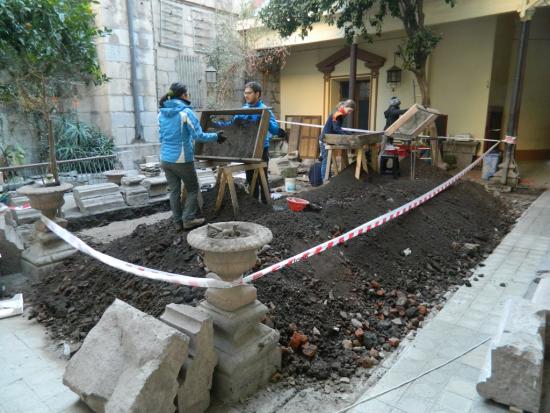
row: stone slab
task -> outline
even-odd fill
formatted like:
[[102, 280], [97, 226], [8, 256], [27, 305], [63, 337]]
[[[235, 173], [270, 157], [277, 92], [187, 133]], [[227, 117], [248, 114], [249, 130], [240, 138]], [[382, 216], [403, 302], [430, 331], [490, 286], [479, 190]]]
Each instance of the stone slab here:
[[179, 413], [202, 413], [210, 406], [210, 390], [212, 386], [212, 375], [217, 362], [217, 355], [214, 349], [214, 336], [212, 319], [207, 314], [187, 305], [169, 304], [160, 319], [190, 337], [189, 357], [185, 363], [180, 376], [181, 384], [178, 391], [177, 405]]
[[121, 179], [121, 185], [124, 187], [128, 186], [129, 187], [135, 186], [140, 184], [146, 177], [143, 175], [129, 175], [131, 176], [126, 176]]
[[95, 214], [107, 211], [127, 207], [122, 194], [118, 192], [119, 188], [117, 185], [117, 192], [108, 194], [107, 195], [88, 198], [81, 199], [76, 201], [77, 206], [82, 213], [89, 214]]
[[12, 209], [8, 210], [5, 214], [5, 220], [6, 224], [11, 226], [16, 227], [20, 225], [31, 224], [38, 220], [40, 217], [40, 211], [32, 208], [26, 208], [24, 209], [16, 210]]
[[168, 192], [168, 187], [166, 178], [163, 174], [159, 176], [146, 178], [142, 181], [142, 185], [146, 187], [149, 193], [149, 196], [152, 197], [163, 195]]
[[542, 396], [542, 389], [544, 362], [545, 335], [547, 310], [522, 298], [516, 297], [508, 300], [505, 305], [499, 329], [490, 346], [485, 366], [481, 373], [476, 389], [482, 397], [489, 399], [530, 412], [538, 412]]
[[92, 198], [118, 193], [120, 189], [119, 186], [113, 183], [99, 183], [101, 184], [86, 185], [78, 186], [73, 189], [73, 196], [77, 205], [81, 201], [88, 198]]
[[174, 400], [178, 389], [178, 374], [187, 356], [189, 338], [173, 328], [117, 299], [105, 312], [99, 322], [88, 334], [80, 350], [73, 356], [66, 369], [62, 382], [69, 387], [95, 412], [148, 412], [171, 413], [175, 410]]

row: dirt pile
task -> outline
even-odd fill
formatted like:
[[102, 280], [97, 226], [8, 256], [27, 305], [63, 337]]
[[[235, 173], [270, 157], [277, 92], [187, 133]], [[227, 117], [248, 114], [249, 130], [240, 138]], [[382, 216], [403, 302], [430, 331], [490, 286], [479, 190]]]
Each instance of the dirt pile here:
[[[452, 285], [469, 283], [470, 269], [497, 245], [517, 217], [501, 201], [472, 182], [461, 182], [412, 212], [372, 232], [303, 262], [257, 281], [259, 299], [271, 309], [264, 323], [280, 331], [284, 355], [282, 377], [292, 377], [290, 381], [350, 377], [358, 367], [368, 368], [376, 364], [412, 329], [416, 328]], [[352, 167], [333, 179], [329, 184], [301, 196], [323, 207], [322, 211], [297, 213], [289, 211], [284, 200], [277, 201], [272, 209], [240, 194], [241, 219], [258, 223], [272, 229], [274, 240], [259, 253], [263, 266], [271, 264], [346, 231], [410, 200], [441, 183], [448, 175], [421, 164], [417, 169], [419, 180], [375, 176], [371, 182], [354, 180]], [[28, 290], [37, 319], [48, 327], [54, 338], [78, 341], [83, 339], [115, 297], [158, 317], [170, 302], [194, 304], [204, 296], [202, 290], [141, 279], [109, 268], [86, 256], [77, 255]], [[185, 234], [175, 233], [169, 220], [154, 225], [137, 227], [131, 235], [97, 247], [101, 251], [132, 263], [172, 272], [201, 277], [206, 273], [199, 254], [187, 244]], [[228, 201], [224, 210], [216, 218], [210, 209], [205, 214], [212, 222], [234, 220]], [[213, 206], [215, 193], [206, 193], [206, 205]]]

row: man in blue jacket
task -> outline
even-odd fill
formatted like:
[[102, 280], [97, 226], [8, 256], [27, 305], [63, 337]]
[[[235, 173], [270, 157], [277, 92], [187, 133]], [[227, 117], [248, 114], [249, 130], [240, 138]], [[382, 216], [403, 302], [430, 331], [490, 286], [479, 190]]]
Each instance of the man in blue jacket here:
[[[262, 91], [262, 87], [258, 82], [252, 81], [245, 85], [244, 93], [245, 103], [242, 108], [252, 108], [257, 109], [268, 108], [261, 99]], [[272, 135], [283, 135], [272, 111], [269, 109], [269, 128], [264, 140], [264, 146], [262, 156], [262, 160], [269, 164], [269, 150], [270, 140]], [[260, 113], [250, 115], [235, 115], [231, 121], [222, 121], [214, 122], [214, 125], [218, 127], [230, 126], [232, 124], [243, 124], [252, 123], [259, 124], [261, 117]], [[257, 179], [255, 188], [249, 188], [253, 193], [254, 198], [261, 197], [262, 202], [266, 203], [264, 192], [260, 190], [260, 179]], [[247, 181], [250, 186], [252, 179], [253, 171], [246, 171]], [[264, 171], [267, 179], [268, 168], [266, 167]]]
[[[160, 142], [160, 155], [161, 165], [166, 174], [167, 182], [170, 188], [170, 204], [174, 222], [177, 230], [190, 229], [204, 224], [205, 219], [197, 217], [199, 184], [194, 165], [194, 141], [205, 142], [217, 141], [221, 144], [226, 138], [220, 133], [204, 133], [198, 120], [191, 108], [190, 96], [185, 85], [176, 82], [172, 84], [167, 94], [162, 97], [159, 102], [160, 109], [158, 118], [159, 122]], [[182, 180], [188, 193], [183, 211], [181, 203], [181, 184]]]

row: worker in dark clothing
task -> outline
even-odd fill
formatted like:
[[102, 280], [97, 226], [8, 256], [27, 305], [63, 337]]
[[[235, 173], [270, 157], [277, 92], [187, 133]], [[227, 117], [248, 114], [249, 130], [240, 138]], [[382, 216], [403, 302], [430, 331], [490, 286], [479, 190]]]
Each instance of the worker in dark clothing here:
[[400, 99], [396, 97], [391, 97], [388, 109], [383, 113], [386, 119], [386, 123], [384, 129], [385, 130], [390, 126], [396, 121], [398, 120], [400, 116], [407, 111], [399, 108], [401, 103]]
[[353, 134], [342, 129], [343, 122], [346, 116], [353, 112], [355, 108], [355, 102], [351, 98], [338, 104], [334, 113], [330, 114], [322, 130], [319, 140], [320, 149], [322, 161], [321, 168], [321, 179], [324, 179], [326, 170], [327, 160], [327, 151], [324, 144], [324, 138], [325, 134]]

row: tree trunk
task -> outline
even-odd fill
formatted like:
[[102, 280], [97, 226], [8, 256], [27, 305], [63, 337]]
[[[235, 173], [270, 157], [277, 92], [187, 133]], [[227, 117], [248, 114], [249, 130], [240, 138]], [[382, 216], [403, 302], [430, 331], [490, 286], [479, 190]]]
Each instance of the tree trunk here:
[[415, 70], [414, 72], [420, 89], [422, 101], [422, 105], [426, 107], [430, 106], [429, 83], [426, 77], [426, 73], [425, 68], [421, 68], [423, 69]]
[[48, 113], [45, 114], [47, 126], [49, 153], [50, 170], [53, 176], [56, 185], [60, 184], [57, 167], [56, 157], [55, 142], [53, 127], [51, 118]]

